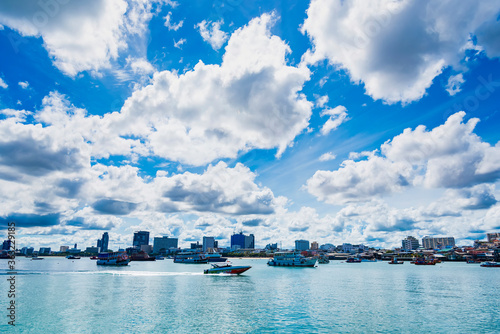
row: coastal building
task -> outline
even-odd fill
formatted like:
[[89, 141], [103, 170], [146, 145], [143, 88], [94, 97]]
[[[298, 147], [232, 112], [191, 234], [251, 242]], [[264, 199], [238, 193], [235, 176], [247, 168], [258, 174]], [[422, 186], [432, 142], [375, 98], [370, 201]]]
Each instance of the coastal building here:
[[74, 248], [69, 249], [66, 251], [72, 254], [77, 254], [81, 252], [81, 250], [77, 248], [77, 244], [75, 242]]
[[146, 231], [137, 231], [134, 233], [133, 242], [133, 246], [136, 247], [140, 248], [143, 245], [148, 245], [149, 243], [149, 236], [150, 232]]
[[412, 236], [407, 236], [406, 238], [402, 240], [402, 249], [405, 251], [409, 251], [418, 249], [420, 245], [419, 244], [418, 239]]
[[104, 232], [101, 239], [97, 241], [97, 247], [99, 248], [101, 252], [105, 252], [108, 251], [109, 247], [109, 237], [108, 232]]
[[176, 238], [170, 238], [166, 236], [162, 236], [164, 237], [156, 237], [154, 238], [153, 247], [153, 253], [162, 253], [167, 251], [172, 248], [178, 248], [178, 239]]
[[12, 243], [10, 239], [8, 239], [3, 241], [2, 250], [8, 250], [6, 251], [10, 250], [11, 246]]
[[34, 251], [34, 248], [32, 247], [24, 247], [21, 249], [21, 253], [24, 255], [32, 255]]
[[60, 252], [67, 252], [69, 248], [69, 246], [60, 246]]
[[216, 248], [214, 246], [215, 242], [215, 238], [213, 237], [208, 237], [204, 236], [203, 238], [202, 249], [203, 252], [207, 252], [210, 249]]
[[265, 248], [265, 250], [277, 250], [278, 248], [278, 244], [276, 243], [272, 244], [267, 244]]
[[319, 248], [319, 244], [315, 241], [314, 240], [311, 244], [311, 245], [310, 249], [313, 250], [318, 250]]
[[343, 243], [341, 247], [342, 248], [342, 252], [345, 253], [351, 253], [353, 250], [353, 245], [349, 243]]
[[328, 244], [324, 244], [319, 247], [321, 250], [326, 251], [333, 251], [335, 250], [335, 246], [333, 244], [327, 243]]
[[202, 245], [197, 241], [196, 243], [191, 243], [190, 245], [190, 249], [195, 250], [200, 250], [202, 249]]
[[495, 240], [500, 240], [500, 233], [487, 233], [487, 237], [488, 243], [490, 243], [494, 241]]
[[95, 254], [99, 253], [100, 249], [99, 247], [87, 247], [85, 250], [86, 253], [91, 254]]
[[233, 234], [231, 237], [231, 249], [234, 250], [242, 248], [247, 249], [254, 249], [255, 247], [255, 238], [253, 234], [251, 234], [248, 236], [244, 235], [242, 231], [238, 234]]
[[39, 254], [50, 254], [51, 250], [51, 248], [49, 247], [41, 247], [39, 251]]
[[439, 237], [435, 238], [433, 237], [425, 236], [422, 240], [422, 247], [426, 249], [435, 249], [450, 248], [455, 247], [455, 241], [454, 237]]
[[295, 240], [295, 250], [300, 251], [309, 250], [309, 241], [307, 240]]

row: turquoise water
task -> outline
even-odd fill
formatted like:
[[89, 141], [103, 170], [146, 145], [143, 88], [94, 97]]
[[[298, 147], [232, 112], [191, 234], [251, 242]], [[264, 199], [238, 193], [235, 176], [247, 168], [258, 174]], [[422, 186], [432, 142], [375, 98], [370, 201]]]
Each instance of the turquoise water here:
[[385, 262], [350, 264], [338, 260], [313, 268], [292, 268], [268, 267], [264, 259], [233, 259], [233, 265], [252, 265], [251, 269], [241, 276], [202, 275], [203, 270], [209, 265], [174, 264], [171, 260], [151, 262], [132, 262], [128, 267], [120, 268], [99, 267], [90, 259], [70, 260], [63, 258], [47, 258], [39, 262], [17, 257], [16, 262], [16, 330], [7, 324], [8, 289], [6, 261], [0, 262], [0, 306], [3, 311], [0, 331], [12, 333], [22, 332], [47, 333], [262, 333], [270, 332], [293, 333], [500, 333], [500, 268], [482, 268], [475, 264], [457, 263], [445, 263], [434, 266], [389, 265]]

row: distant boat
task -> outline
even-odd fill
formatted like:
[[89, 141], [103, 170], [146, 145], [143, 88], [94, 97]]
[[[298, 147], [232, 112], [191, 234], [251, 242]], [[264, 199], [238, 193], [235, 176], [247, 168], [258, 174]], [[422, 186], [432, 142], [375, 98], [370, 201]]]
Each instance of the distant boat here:
[[387, 263], [390, 264], [404, 264], [404, 262], [402, 261], [398, 261], [396, 257], [394, 257], [391, 259], [392, 260]]
[[227, 261], [227, 258], [223, 257], [222, 257], [220, 253], [205, 253], [205, 255], [208, 259], [208, 262], [223, 262]]
[[146, 252], [142, 251], [136, 254], [132, 254], [130, 257], [130, 261], [154, 261], [157, 259], [154, 257], [150, 257]]
[[350, 257], [345, 261], [348, 263], [360, 263], [362, 262], [360, 258], [354, 257]]
[[496, 262], [488, 261], [490, 262], [485, 262], [480, 265], [482, 267], [500, 267], [500, 263]]
[[65, 257], [68, 259], [80, 259], [80, 257], [79, 256], [69, 255]]
[[128, 256], [125, 252], [107, 252], [103, 253], [99, 253], [98, 256], [97, 265], [119, 266], [126, 266], [130, 262], [130, 258]]
[[90, 260], [98, 260], [98, 257], [97, 256], [94, 256], [90, 257]]
[[208, 259], [205, 255], [205, 254], [197, 252], [182, 252], [184, 253], [179, 253], [174, 256], [173, 262], [176, 263], [199, 264], [201, 264], [208, 263]]
[[377, 262], [377, 260], [375, 259], [363, 258], [362, 257], [361, 262]]
[[252, 267], [250, 266], [232, 266], [232, 264], [228, 263], [220, 264], [212, 263], [212, 268], [204, 270], [204, 274], [230, 274], [239, 275], [248, 270]]
[[436, 259], [430, 259], [418, 258], [413, 261], [413, 264], [418, 265], [436, 265], [434, 264], [438, 263]]
[[159, 255], [158, 255], [154, 258], [157, 260], [165, 260], [165, 258], [163, 256]]
[[279, 252], [275, 253], [273, 259], [269, 260], [267, 264], [270, 266], [299, 267], [316, 267], [318, 262], [316, 258], [307, 258], [297, 252]]
[[31, 260], [42, 260], [45, 258], [41, 258], [36, 255], [33, 255], [31, 258]]

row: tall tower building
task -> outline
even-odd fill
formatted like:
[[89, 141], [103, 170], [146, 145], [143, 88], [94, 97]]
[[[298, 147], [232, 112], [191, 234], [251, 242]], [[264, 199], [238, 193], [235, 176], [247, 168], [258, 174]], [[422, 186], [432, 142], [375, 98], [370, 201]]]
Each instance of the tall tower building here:
[[411, 236], [407, 236], [403, 241], [402, 239], [402, 249], [406, 251], [409, 251], [418, 249], [420, 245], [419, 246], [419, 242], [415, 237]]
[[109, 240], [109, 236], [107, 232], [104, 232], [102, 236], [101, 243], [101, 251], [105, 252], [108, 251], [109, 247], [108, 248]]
[[148, 245], [149, 243], [149, 233], [151, 232], [145, 231], [138, 231], [134, 233], [133, 244], [134, 247], [139, 247], [139, 248], [143, 245]]

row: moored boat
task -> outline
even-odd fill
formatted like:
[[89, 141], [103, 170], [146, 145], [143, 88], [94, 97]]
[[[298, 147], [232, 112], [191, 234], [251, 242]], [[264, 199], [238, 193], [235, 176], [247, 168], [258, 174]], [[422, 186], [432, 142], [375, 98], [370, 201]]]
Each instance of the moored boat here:
[[120, 266], [126, 266], [130, 262], [130, 258], [128, 256], [125, 252], [107, 252], [103, 253], [99, 253], [98, 255], [98, 259], [96, 263], [98, 265]]
[[80, 257], [78, 256], [73, 255], [69, 255], [65, 257], [68, 259], [80, 259]]
[[404, 262], [402, 261], [398, 261], [396, 257], [394, 257], [391, 259], [392, 260], [387, 263], [392, 264], [404, 264]]
[[217, 264], [215, 263], [211, 264], [212, 268], [204, 270], [204, 274], [226, 274], [239, 275], [248, 270], [252, 267], [250, 266], [232, 266], [232, 264], [225, 262], [227, 263], [221, 264]]
[[297, 252], [278, 252], [280, 253], [275, 253], [273, 259], [269, 260], [267, 264], [270, 266], [299, 267], [316, 267], [318, 262], [316, 258], [307, 258]]
[[480, 265], [482, 267], [500, 267], [500, 263], [496, 262], [488, 261], [489, 262], [485, 262]]
[[157, 259], [154, 257], [150, 257], [146, 252], [142, 251], [141, 252], [134, 254], [133, 253], [130, 257], [130, 261], [154, 261]]
[[197, 252], [182, 252], [184, 253], [179, 253], [174, 256], [173, 262], [176, 263], [201, 264], [206, 263], [208, 263], [208, 259], [205, 255], [205, 254]]
[[354, 257], [349, 257], [346, 261], [346, 263], [360, 263], [362, 262], [360, 258]]
[[227, 258], [226, 257], [222, 257], [220, 253], [205, 253], [206, 258], [207, 256], [208, 262], [226, 262], [227, 260]]
[[434, 264], [438, 263], [436, 259], [430, 259], [418, 258], [413, 261], [413, 264], [418, 265], [436, 265]]

